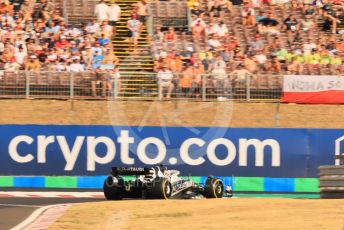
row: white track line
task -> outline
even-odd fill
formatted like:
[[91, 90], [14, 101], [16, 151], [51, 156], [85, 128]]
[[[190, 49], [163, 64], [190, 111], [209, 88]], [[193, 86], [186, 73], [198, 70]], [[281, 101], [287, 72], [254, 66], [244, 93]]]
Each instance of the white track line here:
[[0, 197], [27, 197], [36, 198], [34, 197], [41, 198], [103, 198], [104, 196], [103, 192], [22, 192], [16, 191], [4, 192], [0, 191]]
[[9, 230], [23, 230], [34, 221], [44, 212], [50, 208], [51, 208], [58, 205], [48, 205], [50, 206], [45, 206], [38, 209], [33, 212], [29, 217], [19, 224]]

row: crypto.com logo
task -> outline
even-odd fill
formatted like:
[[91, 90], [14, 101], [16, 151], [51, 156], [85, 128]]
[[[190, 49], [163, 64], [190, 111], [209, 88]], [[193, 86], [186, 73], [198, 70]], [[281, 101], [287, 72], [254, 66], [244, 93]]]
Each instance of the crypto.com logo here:
[[[180, 127], [190, 134], [190, 138], [198, 138], [204, 140], [212, 140], [218, 138], [224, 137], [226, 129], [209, 129], [206, 133], [197, 128], [201, 125], [208, 127], [229, 127], [232, 116], [233, 108], [233, 100], [220, 101], [194, 102], [188, 100], [176, 98], [170, 100], [160, 101], [157, 97], [152, 101], [108, 101], [108, 107], [109, 117], [112, 122], [114, 131], [119, 136], [122, 130], [117, 126], [128, 126], [124, 128], [128, 130], [136, 142], [141, 142], [143, 138], [146, 126], [158, 126], [162, 135], [163, 142], [166, 146], [169, 156], [161, 163], [165, 165], [178, 165], [185, 164], [180, 155], [180, 148], [172, 144], [175, 137], [176, 133], [171, 133], [167, 127]], [[137, 155], [137, 150], [134, 146], [130, 145], [130, 152]], [[193, 152], [197, 155], [201, 154], [206, 155], [206, 152], [200, 154], [198, 149]], [[139, 128], [133, 129], [129, 126], [137, 126]], [[207, 120], [201, 120], [200, 116]], [[190, 150], [190, 154], [194, 153]]]

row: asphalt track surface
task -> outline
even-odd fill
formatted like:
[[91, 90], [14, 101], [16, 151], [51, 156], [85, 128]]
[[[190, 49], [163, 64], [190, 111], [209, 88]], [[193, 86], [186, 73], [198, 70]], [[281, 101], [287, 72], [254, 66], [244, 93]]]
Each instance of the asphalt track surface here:
[[0, 197], [0, 229], [3, 230], [10, 229], [23, 221], [33, 212], [37, 209], [47, 205], [62, 204], [74, 203], [95, 202], [104, 201], [104, 199], [88, 198], [66, 198], [68, 199], [60, 198], [22, 198], [10, 197], [12, 198]]

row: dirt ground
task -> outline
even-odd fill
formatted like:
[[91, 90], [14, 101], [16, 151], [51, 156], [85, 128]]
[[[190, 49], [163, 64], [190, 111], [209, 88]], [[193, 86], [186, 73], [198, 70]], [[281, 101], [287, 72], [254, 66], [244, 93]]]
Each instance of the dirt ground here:
[[306, 128], [344, 128], [344, 105], [305, 105], [289, 104], [267, 103], [248, 103], [196, 102], [178, 101], [174, 102], [126, 101], [116, 101], [112, 102], [104, 101], [69, 101], [47, 100], [0, 100], [0, 124], [69, 124], [92, 125], [137, 125], [160, 126], [209, 126], [232, 127], [278, 127], [297, 128], [301, 127]]
[[157, 229], [175, 230], [206, 229], [235, 229], [246, 230], [250, 229], [254, 230], [258, 229], [267, 230], [277, 229], [300, 230], [298, 229], [311, 230], [325, 229], [332, 230], [344, 230], [344, 200], [304, 199], [270, 198], [233, 198], [229, 199], [208, 200], [204, 199], [198, 200], [141, 200], [113, 201], [97, 203], [85, 203], [72, 206], [50, 229], [52, 230], [69, 229], [95, 230], [102, 229], [123, 229], [127, 230], [146, 229], [152, 230]]

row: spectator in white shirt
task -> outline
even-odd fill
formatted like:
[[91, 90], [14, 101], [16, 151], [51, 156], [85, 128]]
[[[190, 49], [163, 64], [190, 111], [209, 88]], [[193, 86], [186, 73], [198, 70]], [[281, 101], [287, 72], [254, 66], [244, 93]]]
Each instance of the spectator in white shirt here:
[[116, 26], [118, 21], [119, 21], [121, 14], [121, 10], [120, 6], [114, 3], [108, 9], [108, 15], [109, 25], [112, 26], [113, 30], [113, 36], [115, 36], [116, 30]]
[[103, 1], [105, 0], [102, 0], [96, 5], [95, 10], [95, 14], [97, 18], [98, 22], [99, 22], [103, 21], [108, 20], [108, 12], [109, 12], [107, 4]]
[[170, 98], [171, 96], [171, 94], [174, 88], [174, 85], [172, 81], [173, 79], [173, 73], [169, 70], [167, 65], [163, 65], [161, 70], [157, 73], [157, 77], [159, 84], [159, 100], [161, 100], [163, 98], [164, 94], [163, 95], [164, 89], [167, 89], [168, 92], [167, 93], [166, 98]]
[[254, 56], [258, 63], [261, 64], [265, 64], [267, 60], [267, 59], [266, 55], [261, 51], [263, 50], [258, 50], [258, 54], [257, 54]]
[[220, 40], [219, 42], [217, 34], [212, 34], [212, 35], [211, 39], [208, 40], [208, 44], [210, 47], [210, 49], [215, 50], [221, 47], [222, 46]]
[[307, 42], [303, 44], [303, 48], [304, 54], [310, 54], [312, 50], [317, 48], [317, 45], [313, 42], [312, 41], [312, 40], [309, 36], [307, 39]]
[[216, 31], [217, 35], [221, 38], [224, 38], [228, 36], [228, 28], [224, 22], [222, 21], [221, 21], [218, 26], [217, 29], [217, 33]]
[[76, 56], [71, 59], [73, 59], [73, 63], [70, 66], [70, 72], [83, 72], [85, 70], [83, 65], [81, 64], [80, 63], [80, 57], [78, 56]]
[[21, 66], [23, 66], [27, 57], [27, 54], [24, 49], [23, 46], [20, 45], [18, 48], [18, 52], [16, 49], [14, 56], [17, 63]]

